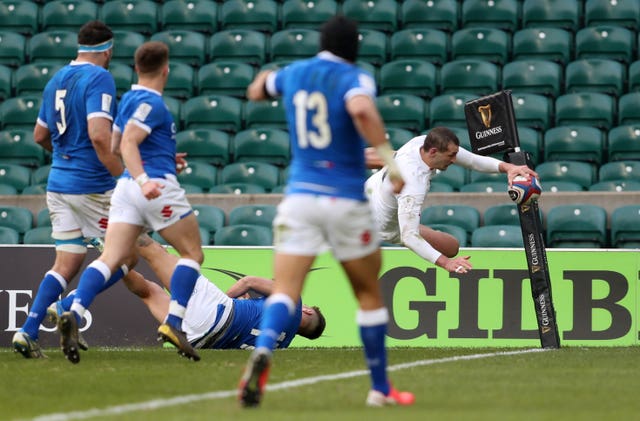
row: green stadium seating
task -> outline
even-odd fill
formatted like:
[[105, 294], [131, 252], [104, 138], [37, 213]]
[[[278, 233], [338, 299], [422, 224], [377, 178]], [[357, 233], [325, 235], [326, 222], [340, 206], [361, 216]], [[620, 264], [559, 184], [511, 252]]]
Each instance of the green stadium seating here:
[[193, 162], [195, 161], [204, 162], [210, 165], [219, 166], [223, 166], [230, 162], [230, 135], [220, 130], [212, 129], [191, 129], [182, 131], [176, 133], [176, 146], [178, 152], [187, 152], [187, 162]]
[[526, 93], [513, 93], [512, 98], [516, 119], [519, 125], [540, 131], [546, 130], [550, 125], [553, 112], [552, 101], [546, 97], [538, 94]]
[[31, 176], [31, 180], [30, 185], [37, 185], [46, 184], [47, 182], [51, 166], [50, 164], [41, 166], [34, 170]]
[[504, 203], [487, 207], [483, 213], [483, 225], [509, 225], [520, 226], [520, 220], [517, 205], [510, 203]]
[[61, 30], [78, 31], [80, 27], [89, 21], [97, 19], [99, 8], [98, 4], [92, 1], [82, 0], [55, 0], [47, 2], [43, 5], [41, 13], [42, 31]]
[[32, 184], [28, 186], [20, 193], [23, 195], [42, 195], [46, 194], [46, 184], [40, 184], [34, 185]]
[[470, 192], [497, 193], [507, 193], [507, 184], [503, 182], [491, 181], [476, 181], [464, 185], [460, 188], [460, 192]]
[[9, 195], [16, 195], [19, 193], [17, 189], [14, 186], [7, 184], [0, 183], [0, 195], [4, 196]]
[[167, 31], [157, 32], [152, 35], [150, 40], [164, 42], [169, 48], [169, 53], [172, 61], [182, 62], [191, 66], [198, 67], [205, 63], [207, 48], [206, 43], [208, 38], [203, 34], [195, 31], [187, 30], [169, 30]]
[[380, 66], [387, 62], [387, 58], [389, 51], [389, 37], [383, 32], [371, 29], [367, 29], [359, 28], [359, 42], [358, 59], [361, 61], [367, 62], [375, 66]]
[[176, 98], [166, 95], [162, 97], [164, 101], [171, 114], [175, 124], [176, 124], [176, 130], [179, 131], [183, 129], [182, 108], [182, 101]]
[[565, 87], [566, 93], [587, 92], [598, 92], [616, 96], [622, 94], [625, 89], [626, 81], [626, 66], [619, 62], [613, 60], [600, 58], [588, 58], [569, 62], [565, 69]]
[[41, 95], [47, 83], [51, 78], [63, 65], [62, 63], [50, 62], [41, 62], [37, 63], [24, 64], [17, 68], [14, 73], [15, 96], [36, 94]]
[[500, 190], [506, 191], [507, 181], [508, 183], [507, 175], [503, 173], [489, 173], [481, 172], [473, 170], [469, 170], [469, 183], [478, 182], [497, 182], [502, 183]]
[[634, 54], [637, 34], [628, 29], [613, 25], [601, 25], [599, 26], [590, 26], [580, 29], [575, 36], [575, 50], [577, 59], [590, 58], [601, 58], [619, 61], [625, 64], [636, 59]]
[[529, 153], [533, 164], [535, 165], [541, 162], [541, 155], [542, 137], [540, 133], [534, 129], [530, 128], [531, 127], [518, 126], [518, 135], [521, 149]]
[[625, 160], [629, 159], [640, 160], [640, 124], [620, 125], [613, 128], [608, 132], [607, 141], [607, 152], [609, 161]]
[[214, 238], [214, 245], [219, 246], [271, 246], [273, 242], [273, 234], [271, 229], [267, 227], [247, 224], [242, 224], [240, 225], [230, 225], [223, 227], [216, 232]]
[[614, 180], [612, 181], [601, 181], [596, 183], [589, 187], [588, 191], [606, 191], [611, 192], [634, 191], [640, 191], [640, 181], [628, 180]]
[[617, 103], [618, 117], [617, 121], [619, 125], [627, 125], [640, 123], [640, 92], [630, 92], [619, 97]]
[[594, 167], [585, 162], [575, 161], [546, 161], [536, 165], [535, 170], [538, 174], [543, 186], [547, 183], [559, 181], [567, 181], [575, 183], [586, 189], [597, 181]]
[[41, 95], [26, 95], [9, 98], [0, 104], [0, 120], [2, 123], [2, 130], [17, 129], [33, 130], [42, 100]]
[[470, 237], [474, 230], [480, 226], [480, 213], [475, 207], [464, 205], [433, 205], [422, 210], [421, 217], [421, 224], [428, 226], [432, 224], [448, 224], [458, 226], [464, 229]]
[[212, 0], [191, 0], [187, 1], [181, 0], [170, 0], [163, 3], [160, 11], [159, 22], [163, 30], [188, 30], [201, 32], [209, 35], [214, 33], [219, 29], [218, 14], [218, 6], [216, 2]]
[[112, 61], [109, 66], [109, 71], [112, 75], [114, 79], [116, 87], [116, 94], [119, 99], [125, 92], [131, 89], [131, 84], [138, 78], [134, 74], [133, 68], [127, 64], [119, 62]]
[[280, 184], [280, 172], [279, 168], [271, 164], [263, 162], [235, 162], [227, 165], [221, 170], [220, 183], [224, 184], [233, 183], [245, 183], [258, 185], [262, 187], [268, 192], [275, 187]]
[[402, 128], [414, 132], [422, 131], [425, 126], [425, 120], [427, 115], [425, 100], [416, 95], [406, 94], [387, 94], [376, 97], [376, 103], [382, 117], [386, 126]]
[[104, 22], [113, 30], [121, 30], [138, 32], [148, 36], [157, 32], [158, 28], [158, 6], [156, 2], [149, 0], [111, 0], [103, 4], [100, 10], [99, 17]]
[[632, 30], [637, 30], [640, 26], [640, 3], [633, 1], [592, 0], [586, 0], [584, 3], [584, 22], [586, 26], [611, 25], [615, 25], [625, 27]]
[[578, 28], [580, 23], [581, 9], [581, 3], [577, 0], [525, 0], [522, 4], [522, 24], [524, 28], [537, 27], [556, 27], [575, 32]]
[[45, 151], [42, 147], [35, 143], [32, 130], [13, 129], [15, 130], [8, 130], [0, 131], [0, 163], [19, 164], [26, 167], [35, 168], [39, 167], [45, 164], [46, 155]]
[[222, 30], [237, 29], [248, 29], [255, 30], [267, 33], [273, 33], [278, 29], [279, 21], [279, 6], [277, 2], [272, 0], [229, 0], [224, 2], [220, 5], [219, 16], [220, 25]]
[[436, 182], [432, 181], [430, 184], [430, 192], [447, 193], [451, 193], [455, 192], [454, 188], [448, 184], [435, 181]]
[[178, 181], [182, 184], [187, 184], [196, 186], [200, 188], [205, 192], [206, 192], [213, 186], [217, 184], [217, 175], [218, 173], [217, 168], [204, 162], [194, 161], [189, 163], [188, 167], [178, 174]]
[[277, 206], [268, 204], [249, 204], [247, 205], [238, 205], [231, 209], [229, 213], [228, 225], [234, 225], [247, 224], [258, 225], [267, 227], [271, 227], [276, 214]]
[[464, 247], [468, 246], [468, 235], [466, 231], [462, 228], [458, 226], [449, 224], [443, 224], [432, 224], [428, 227], [431, 229], [447, 233], [455, 237], [458, 242], [460, 247]]
[[24, 233], [33, 227], [33, 215], [29, 209], [21, 206], [11, 206], [5, 205], [0, 207], [0, 226], [11, 228], [19, 232], [21, 239]]
[[169, 66], [170, 72], [168, 80], [163, 91], [164, 94], [183, 100], [193, 97], [195, 89], [195, 83], [196, 79], [195, 74], [195, 70], [189, 64], [178, 61], [170, 61]]
[[236, 29], [232, 30], [220, 31], [213, 34], [209, 40], [209, 56], [211, 61], [224, 61], [231, 60], [245, 62], [254, 66], [260, 66], [266, 61], [267, 47], [267, 39], [264, 33], [253, 30]]
[[390, 37], [389, 50], [391, 60], [410, 59], [418, 59], [430, 61], [432, 63], [439, 66], [446, 62], [448, 58], [449, 44], [449, 36], [443, 31], [431, 28], [409, 28], [394, 32]]
[[271, 61], [289, 60], [295, 60], [309, 58], [313, 56], [318, 52], [320, 43], [320, 32], [310, 29], [286, 29], [275, 32], [271, 35], [270, 42], [270, 57]]
[[611, 246], [621, 248], [640, 248], [640, 205], [626, 205], [615, 208], [611, 214]]
[[316, 0], [312, 1], [302, 0], [288, 0], [283, 2], [282, 1], [281, 14], [282, 29], [303, 28], [317, 30], [326, 21], [338, 13], [338, 3], [333, 0]]
[[603, 132], [595, 127], [587, 126], [569, 125], [571, 126], [559, 126], [551, 128], [545, 132], [543, 148], [545, 161], [558, 161], [567, 160], [588, 162], [599, 166], [603, 160], [605, 142], [605, 138]]
[[118, 30], [113, 30], [114, 38], [114, 43], [112, 59], [112, 63], [116, 62], [126, 64], [133, 67], [134, 63], [134, 55], [137, 48], [148, 39], [140, 33], [134, 31]]
[[449, 185], [456, 190], [460, 190], [460, 188], [468, 183], [469, 175], [467, 169], [461, 166], [455, 165], [451, 165], [444, 171], [437, 170], [435, 174], [431, 179], [432, 183], [436, 182]]
[[445, 126], [450, 128], [457, 127], [467, 129], [464, 111], [464, 106], [467, 101], [477, 98], [477, 95], [469, 93], [451, 93], [449, 94], [443, 94], [433, 97], [430, 101], [428, 109], [430, 125], [431, 127], [440, 126]]
[[27, 44], [26, 49], [30, 62], [34, 63], [43, 61], [54, 62], [65, 65], [77, 56], [77, 33], [70, 31], [58, 30], [54, 31], [39, 32], [33, 35]]
[[265, 162], [279, 166], [284, 166], [288, 164], [291, 158], [289, 135], [288, 132], [278, 129], [263, 128], [265, 129], [249, 129], [238, 132], [233, 139], [234, 162]]
[[544, 192], [554, 193], [563, 192], [577, 192], [584, 191], [587, 189], [576, 182], [568, 181], [564, 181], [553, 180], [549, 181], [544, 181], [543, 186]]
[[219, 194], [266, 194], [267, 192], [265, 188], [259, 185], [251, 183], [237, 183], [234, 182], [230, 183], [222, 183], [215, 186], [210, 189], [208, 193]]
[[0, 244], [20, 244], [20, 235], [17, 231], [13, 229], [8, 227], [0, 226]]
[[236, 132], [242, 128], [243, 105], [243, 101], [237, 98], [221, 95], [201, 95], [190, 99], [185, 102], [182, 107], [182, 118], [184, 129], [203, 128], [211, 128], [231, 132]]
[[252, 101], [248, 101], [245, 106], [245, 129], [264, 128], [272, 128], [276, 129], [287, 130], [287, 124], [285, 111], [283, 103], [280, 98], [275, 98], [268, 101], [260, 101], [256, 102]]
[[463, 27], [494, 27], [505, 31], [512, 32], [519, 28], [520, 8], [520, 3], [516, 0], [467, 0], [462, 2], [461, 15], [461, 23]]
[[473, 232], [471, 238], [471, 247], [497, 248], [522, 248], [524, 245], [521, 229], [519, 226], [513, 225], [487, 225], [476, 228]]
[[607, 246], [606, 224], [607, 218], [606, 210], [600, 206], [588, 204], [579, 204], [557, 205], [548, 210], [546, 214], [547, 234], [547, 246], [557, 248], [599, 248]]
[[502, 88], [511, 90], [517, 93], [531, 93], [554, 97], [559, 95], [563, 88], [563, 67], [557, 63], [548, 60], [534, 59], [526, 59], [522, 60], [512, 61], [505, 64], [502, 69]]
[[437, 86], [438, 74], [436, 66], [426, 60], [414, 59], [401, 59], [388, 62], [382, 65], [379, 78], [380, 88], [380, 94], [385, 94], [400, 93], [417, 95], [423, 97], [431, 97], [435, 95], [437, 91]]
[[26, 46], [27, 42], [26, 37], [18, 33], [7, 30], [0, 30], [0, 64], [12, 67], [18, 67], [26, 62]]
[[500, 78], [500, 67], [488, 61], [477, 59], [466, 58], [468, 59], [458, 59], [445, 63], [440, 70], [440, 93], [447, 94], [461, 92], [473, 93], [479, 96], [495, 93], [498, 89]]
[[558, 28], [542, 27], [540, 28], [527, 28], [521, 29], [515, 32], [512, 38], [512, 60], [540, 59], [554, 61], [563, 64], [567, 63], [573, 59], [574, 45], [573, 35], [568, 31]]
[[457, 0], [435, 0], [431, 1], [417, 0], [404, 0], [400, 6], [400, 19], [403, 29], [410, 28], [435, 28], [450, 33], [458, 29], [459, 25], [459, 9]]
[[640, 161], [626, 160], [628, 161], [618, 161], [605, 163], [598, 168], [598, 179], [601, 181], [626, 180], [640, 181]]
[[506, 32], [496, 28], [485, 28], [466, 27], [453, 32], [451, 39], [451, 56], [452, 60], [471, 59], [485, 60], [500, 65], [504, 64], [509, 57], [511, 48], [511, 36]]
[[52, 231], [52, 227], [48, 226], [41, 227], [37, 227], [27, 230], [24, 234], [22, 244], [55, 244], [55, 240], [51, 237]]
[[3, 30], [16, 32], [26, 36], [30, 36], [37, 33], [39, 28], [39, 5], [34, 2], [29, 1], [11, 0], [0, 0], [0, 26]]
[[385, 130], [386, 137], [391, 144], [393, 149], [396, 150], [403, 146], [406, 142], [415, 137], [414, 133], [408, 130], [394, 127], [386, 127]]
[[208, 232], [209, 236], [212, 238], [218, 230], [224, 226], [226, 217], [224, 210], [216, 206], [203, 204], [195, 204], [191, 206], [198, 221], [199, 226]]
[[248, 86], [253, 79], [256, 73], [254, 67], [248, 64], [235, 61], [219, 61], [209, 63], [199, 68], [197, 72], [196, 83], [198, 89], [199, 95], [207, 95], [211, 94], [222, 95], [227, 95], [239, 97], [244, 97]]
[[44, 207], [45, 208], [40, 209], [36, 215], [36, 227], [49, 226], [51, 226], [51, 221], [48, 208]]
[[556, 98], [555, 107], [555, 125], [587, 125], [596, 127], [602, 130], [609, 130], [615, 121], [615, 99], [608, 95], [602, 93], [592, 92], [584, 92], [580, 93], [571, 93], [562, 95]]
[[378, 0], [374, 1], [362, 0], [343, 0], [342, 5], [341, 12], [347, 17], [357, 21], [360, 28], [377, 30], [389, 33], [394, 32], [398, 27], [398, 4], [396, 0]]

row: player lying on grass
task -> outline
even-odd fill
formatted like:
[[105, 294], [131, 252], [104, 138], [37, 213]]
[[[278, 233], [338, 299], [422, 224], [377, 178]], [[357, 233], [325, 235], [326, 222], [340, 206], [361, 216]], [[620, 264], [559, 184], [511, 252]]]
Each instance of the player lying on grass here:
[[[239, 280], [225, 293], [201, 274], [188, 303], [182, 327], [193, 347], [203, 349], [241, 349], [254, 347], [263, 313], [264, 298], [271, 293], [273, 280], [252, 276], [247, 276]], [[323, 333], [326, 322], [318, 307], [311, 307], [300, 304], [296, 308], [295, 316], [278, 339], [277, 348], [287, 348], [296, 334], [315, 340]], [[142, 235], [138, 240], [139, 255], [146, 260], [165, 288], [169, 288], [172, 271], [179, 257], [167, 252], [164, 247], [146, 235]], [[130, 290], [141, 298], [155, 318], [162, 323], [168, 313], [170, 297], [161, 286], [140, 276], [131, 277], [124, 282]], [[73, 293], [50, 308], [52, 318], [69, 308], [73, 300]], [[249, 295], [250, 290], [263, 296], [253, 299]], [[86, 350], [86, 342], [82, 345]]]
[[[516, 165], [498, 160], [492, 157], [478, 155], [460, 147], [458, 138], [454, 132], [444, 127], [435, 127], [426, 135], [417, 136], [410, 140], [395, 152], [394, 159], [407, 183], [400, 194], [394, 194], [387, 176], [386, 167], [370, 176], [366, 183], [366, 190], [382, 240], [391, 243], [404, 245], [426, 260], [439, 266], [450, 272], [466, 273], [472, 266], [468, 256], [455, 257], [459, 250], [459, 244], [456, 238], [450, 234], [435, 230], [420, 224], [420, 215], [430, 189], [430, 182], [437, 170], [444, 171], [453, 164], [484, 173], [506, 173], [509, 186], [516, 176], [537, 177], [537, 173], [524, 165]], [[381, 168], [384, 164], [372, 147], [365, 151], [368, 168]]]

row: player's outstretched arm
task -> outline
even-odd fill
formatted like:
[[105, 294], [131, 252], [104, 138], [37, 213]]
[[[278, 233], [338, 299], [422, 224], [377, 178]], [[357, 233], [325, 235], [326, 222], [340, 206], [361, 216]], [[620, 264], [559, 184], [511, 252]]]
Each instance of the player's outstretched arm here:
[[262, 295], [267, 296], [271, 294], [273, 287], [273, 280], [265, 278], [250, 275], [242, 278], [235, 282], [226, 292], [227, 295], [232, 298], [240, 298], [252, 290]]

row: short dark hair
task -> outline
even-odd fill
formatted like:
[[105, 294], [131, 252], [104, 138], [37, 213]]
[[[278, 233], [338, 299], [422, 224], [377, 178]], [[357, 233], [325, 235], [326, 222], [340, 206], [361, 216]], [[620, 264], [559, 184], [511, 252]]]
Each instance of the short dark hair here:
[[313, 306], [312, 309], [314, 309], [318, 316], [318, 323], [313, 330], [304, 333], [299, 333], [300, 335], [312, 340], [316, 339], [320, 337], [324, 331], [326, 326], [326, 320], [324, 316], [320, 310], [318, 306]]
[[341, 15], [336, 15], [324, 23], [321, 28], [321, 42], [320, 49], [324, 51], [328, 51], [350, 62], [355, 62], [357, 58], [359, 45], [359, 36], [357, 24], [356, 22]]
[[454, 143], [455, 145], [459, 146], [460, 142], [456, 134], [451, 130], [445, 127], [433, 127], [426, 136], [424, 140], [423, 149], [426, 151], [431, 148], [435, 148], [441, 152], [447, 150], [450, 143]]
[[139, 73], [147, 74], [159, 71], [169, 60], [169, 48], [165, 43], [157, 41], [150, 41], [144, 43], [136, 49], [134, 58], [136, 67]]
[[100, 44], [113, 38], [113, 32], [106, 24], [98, 20], [94, 20], [86, 23], [79, 30], [77, 37], [77, 41], [79, 45], [87, 45], [92, 46]]

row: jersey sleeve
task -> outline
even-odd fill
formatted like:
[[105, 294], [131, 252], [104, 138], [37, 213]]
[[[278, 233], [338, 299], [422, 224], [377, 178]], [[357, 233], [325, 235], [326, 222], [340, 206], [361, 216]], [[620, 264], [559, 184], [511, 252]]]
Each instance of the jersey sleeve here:
[[136, 105], [136, 107], [128, 121], [128, 123], [133, 123], [148, 133], [150, 133], [156, 128], [164, 123], [164, 118], [166, 115], [165, 104], [161, 101], [154, 101], [142, 102]]
[[98, 117], [106, 118], [112, 121], [116, 111], [116, 90], [115, 83], [112, 76], [106, 71], [102, 72], [97, 72], [87, 91], [86, 102], [87, 119]]
[[377, 94], [375, 80], [370, 74], [363, 70], [359, 70], [355, 75], [352, 80], [348, 89], [345, 95], [345, 101], [355, 96], [360, 95], [365, 95], [370, 97], [375, 98]]

